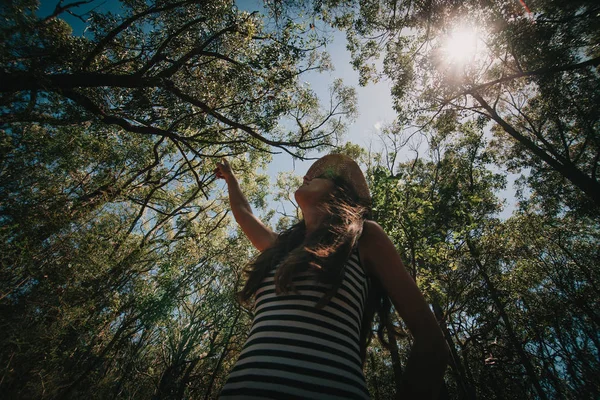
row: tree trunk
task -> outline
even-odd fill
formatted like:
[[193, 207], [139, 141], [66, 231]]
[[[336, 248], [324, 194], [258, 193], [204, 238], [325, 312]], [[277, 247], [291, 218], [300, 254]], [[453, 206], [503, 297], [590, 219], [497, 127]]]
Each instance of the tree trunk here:
[[[375, 396], [374, 400], [379, 400], [381, 397], [379, 391], [379, 383], [377, 378], [377, 374], [376, 372], [372, 375], [374, 376], [375, 384], [374, 383], [375, 391]], [[370, 352], [369, 355], [370, 360], [371, 364], [371, 369], [372, 367], [374, 371], [377, 371], [375, 358], [372, 352]]]
[[73, 390], [96, 368], [105, 360], [104, 358], [111, 349], [119, 342], [133, 335], [142, 328], [135, 327], [133, 330], [127, 331], [130, 326], [134, 324], [138, 316], [134, 316], [128, 321], [123, 322], [111, 340], [77, 378], [65, 387], [63, 392], [57, 395], [56, 400], [64, 399], [68, 398]]
[[227, 334], [225, 342], [223, 351], [220, 356], [214, 371], [213, 372], [205, 395], [204, 400], [208, 400], [212, 391], [216, 377], [221, 367], [223, 361], [227, 355], [229, 351], [228, 347], [231, 337], [241, 314], [241, 310], [238, 311], [229, 331]]
[[390, 351], [395, 382], [396, 392], [398, 392], [402, 381], [402, 367], [400, 358], [398, 345], [396, 340], [395, 331], [395, 327], [390, 317], [387, 322], [386, 328], [388, 333], [388, 338], [390, 346]]
[[570, 181], [575, 186], [584, 192], [594, 203], [597, 208], [600, 208], [600, 184], [577, 168], [574, 164], [563, 158], [554, 157], [538, 146], [528, 138], [517, 131], [514, 127], [509, 124], [484, 100], [482, 96], [476, 93], [470, 93], [489, 114], [491, 119], [497, 123], [511, 136], [547, 164], [554, 170]]
[[450, 351], [450, 365], [456, 379], [457, 385], [462, 393], [464, 399], [476, 400], [476, 393], [474, 388], [468, 378], [467, 379], [466, 371], [463, 365], [460, 357], [456, 349], [453, 338], [443, 320], [443, 316], [441, 308], [437, 302], [432, 303], [434, 314], [443, 333]]
[[466, 239], [469, 251], [478, 268], [478, 271], [484, 280], [493, 302], [498, 311], [507, 331], [509, 340], [511, 344], [519, 356], [521, 363], [524, 367], [528, 376], [535, 388], [541, 400], [546, 400], [547, 396], [542, 387], [534, 367], [531, 363], [524, 349], [516, 335], [511, 321], [500, 299], [500, 295], [491, 280], [480, 260], [478, 251], [473, 244], [470, 239]]

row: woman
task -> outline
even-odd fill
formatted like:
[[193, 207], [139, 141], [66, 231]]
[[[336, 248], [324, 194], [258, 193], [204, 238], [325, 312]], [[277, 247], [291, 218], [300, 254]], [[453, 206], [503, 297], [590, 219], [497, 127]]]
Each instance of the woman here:
[[235, 219], [252, 243], [261, 253], [247, 269], [248, 279], [239, 296], [242, 301], [253, 302], [255, 315], [247, 341], [220, 395], [220, 399], [273, 399], [369, 399], [362, 368], [369, 339], [374, 311], [379, 313], [379, 335], [382, 340], [390, 300], [414, 337], [411, 353], [403, 375], [399, 399], [432, 399], [437, 397], [447, 360], [447, 348], [439, 327], [417, 286], [404, 267], [395, 247], [379, 225], [370, 219], [370, 197], [366, 181], [358, 165], [346, 155], [332, 154], [319, 159], [311, 166], [295, 194], [295, 198], [302, 211], [303, 220], [278, 235], [254, 216], [229, 165], [225, 160], [217, 166], [216, 175], [227, 183], [231, 208]]

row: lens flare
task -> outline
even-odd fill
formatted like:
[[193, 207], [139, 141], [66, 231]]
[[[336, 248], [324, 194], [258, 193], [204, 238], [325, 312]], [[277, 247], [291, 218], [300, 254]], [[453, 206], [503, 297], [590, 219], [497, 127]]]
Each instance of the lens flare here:
[[473, 29], [464, 27], [455, 30], [447, 37], [442, 48], [448, 63], [453, 64], [466, 64], [470, 62], [477, 53], [477, 47], [478, 37], [477, 32]]

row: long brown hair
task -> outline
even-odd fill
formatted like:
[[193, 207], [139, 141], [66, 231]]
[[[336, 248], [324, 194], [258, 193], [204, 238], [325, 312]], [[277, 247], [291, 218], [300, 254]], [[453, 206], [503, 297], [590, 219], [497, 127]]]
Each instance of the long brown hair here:
[[[360, 199], [354, 189], [341, 178], [333, 177], [334, 188], [327, 196], [321, 207], [326, 217], [315, 231], [307, 235], [304, 219], [281, 233], [273, 245], [261, 253], [244, 269], [248, 279], [238, 295], [238, 299], [246, 305], [250, 302], [259, 286], [269, 271], [278, 264], [274, 279], [277, 294], [294, 291], [293, 276], [308, 269], [315, 271], [318, 281], [332, 286], [316, 305], [317, 309], [324, 307], [337, 292], [343, 281], [345, 274], [345, 264], [352, 252], [358, 245], [358, 241], [362, 233], [364, 222], [371, 217], [371, 205]], [[366, 348], [371, 340], [374, 314], [378, 313], [377, 333], [380, 340], [385, 346], [389, 342], [384, 339], [384, 331], [388, 324], [391, 302], [376, 278], [370, 276], [371, 286], [363, 315], [360, 339], [361, 358], [364, 364], [366, 353]]]

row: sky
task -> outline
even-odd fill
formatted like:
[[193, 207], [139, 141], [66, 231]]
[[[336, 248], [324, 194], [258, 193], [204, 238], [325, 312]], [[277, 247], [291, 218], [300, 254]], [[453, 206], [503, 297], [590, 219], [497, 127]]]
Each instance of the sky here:
[[[381, 148], [380, 140], [377, 135], [384, 124], [393, 122], [396, 117], [396, 113], [393, 109], [390, 93], [390, 83], [386, 80], [382, 80], [377, 83], [372, 83], [364, 87], [359, 86], [358, 79], [358, 72], [354, 71], [350, 63], [350, 54], [346, 47], [345, 34], [338, 32], [333, 35], [334, 39], [325, 49], [330, 55], [335, 70], [321, 73], [312, 71], [304, 75], [301, 79], [309, 84], [315, 92], [324, 102], [328, 100], [329, 92], [329, 87], [335, 79], [342, 79], [345, 85], [352, 86], [356, 89], [357, 99], [358, 117], [349, 126], [342, 140], [357, 144], [368, 149], [370, 145], [377, 149]], [[282, 155], [274, 158], [273, 162], [270, 167], [270, 172], [287, 169], [289, 155]], [[298, 172], [308, 168], [312, 161], [297, 162]], [[310, 157], [316, 157], [321, 153], [313, 153]]]
[[[376, 151], [381, 150], [382, 146], [381, 140], [378, 135], [382, 126], [394, 122], [396, 114], [392, 106], [392, 99], [390, 93], [390, 82], [383, 78], [377, 83], [370, 83], [364, 87], [359, 85], [359, 73], [352, 68], [350, 54], [346, 47], [346, 40], [344, 32], [331, 32], [333, 40], [323, 49], [329, 53], [334, 69], [321, 73], [314, 71], [303, 74], [300, 79], [309, 84], [322, 101], [327, 101], [329, 96], [329, 86], [338, 78], [342, 79], [345, 85], [353, 86], [356, 90], [357, 98], [358, 117], [349, 125], [343, 141], [348, 141], [366, 148], [371, 148]], [[313, 162], [312, 160], [305, 161], [293, 160], [289, 154], [284, 152], [274, 156], [266, 171], [274, 185], [278, 172], [291, 172], [302, 177]], [[513, 177], [509, 177], [508, 189], [500, 194], [507, 199], [507, 207], [499, 217], [503, 218], [508, 217], [514, 208], [514, 190], [512, 186]], [[249, 11], [262, 10], [262, 1], [256, 0], [238, 0], [236, 3], [240, 9]], [[56, 5], [58, 0], [41, 0], [41, 4], [38, 14], [42, 16], [50, 14]], [[67, 14], [63, 14], [63, 18], [72, 26], [76, 35], [82, 33], [83, 25], [81, 21]], [[115, 0], [107, 0], [98, 3], [98, 10], [110, 10], [117, 13], [119, 3]], [[408, 151], [400, 153], [399, 162], [407, 161], [412, 157]], [[314, 152], [307, 155], [312, 158], [317, 158], [325, 153]]]

